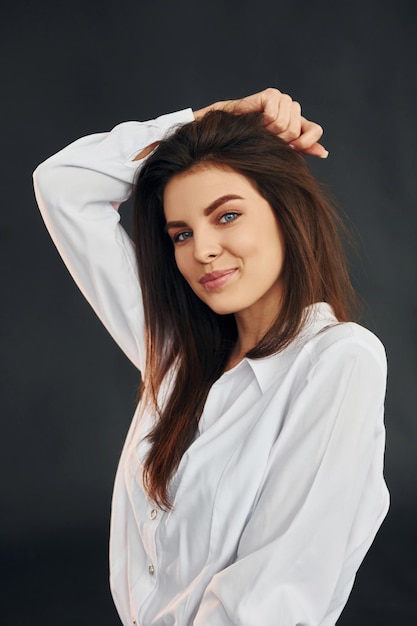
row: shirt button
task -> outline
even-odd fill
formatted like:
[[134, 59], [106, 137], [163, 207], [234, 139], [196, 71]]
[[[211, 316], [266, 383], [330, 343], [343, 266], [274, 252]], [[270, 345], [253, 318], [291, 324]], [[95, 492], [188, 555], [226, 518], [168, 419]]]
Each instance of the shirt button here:
[[158, 513], [157, 508], [156, 510], [155, 508], [151, 510], [150, 515], [150, 519], [152, 520], [156, 519]]
[[148, 567], [148, 571], [151, 576], [153, 576], [155, 572], [155, 569], [153, 565], [151, 563]]

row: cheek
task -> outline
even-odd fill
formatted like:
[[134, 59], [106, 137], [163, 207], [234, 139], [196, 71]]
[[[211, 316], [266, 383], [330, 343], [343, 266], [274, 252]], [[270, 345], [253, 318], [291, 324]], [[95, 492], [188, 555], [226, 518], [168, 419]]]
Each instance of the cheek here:
[[277, 229], [276, 224], [272, 224], [267, 228], [255, 228], [245, 236], [241, 236], [236, 243], [236, 250], [243, 258], [252, 259], [256, 259], [258, 262], [267, 264], [273, 261], [275, 266], [276, 260], [283, 260], [284, 256], [284, 243], [283, 238], [279, 230]]
[[185, 248], [175, 248], [174, 255], [175, 262], [179, 271], [186, 279], [189, 272], [189, 264], [187, 261], [187, 256]]
[[264, 238], [267, 250], [269, 250], [270, 256], [283, 260], [284, 256], [285, 248], [284, 240], [281, 229], [278, 225], [275, 220], [270, 224], [270, 226], [265, 232], [265, 238]]

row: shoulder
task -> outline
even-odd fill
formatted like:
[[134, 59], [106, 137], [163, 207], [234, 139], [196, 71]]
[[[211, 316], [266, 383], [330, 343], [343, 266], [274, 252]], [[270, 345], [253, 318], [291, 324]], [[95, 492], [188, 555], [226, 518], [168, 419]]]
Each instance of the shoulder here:
[[358, 360], [362, 362], [367, 362], [371, 365], [378, 365], [381, 369], [384, 375], [386, 372], [386, 355], [384, 347], [379, 338], [369, 330], [359, 324], [352, 322], [345, 322], [343, 323], [334, 323], [324, 327], [304, 345], [304, 349], [308, 352], [310, 359], [312, 365], [320, 361], [348, 361], [352, 359]]

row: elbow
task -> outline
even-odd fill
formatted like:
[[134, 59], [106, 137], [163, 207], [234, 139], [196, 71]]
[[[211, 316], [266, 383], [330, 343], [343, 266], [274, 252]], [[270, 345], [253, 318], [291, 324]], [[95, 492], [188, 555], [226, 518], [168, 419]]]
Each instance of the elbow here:
[[49, 203], [47, 199], [48, 197], [48, 188], [49, 168], [46, 163], [41, 163], [35, 170], [33, 173], [33, 184], [35, 197], [40, 211], [43, 216], [47, 211], [47, 207]]
[[63, 181], [65, 168], [55, 163], [50, 158], [37, 167], [33, 173], [33, 183], [35, 196], [40, 210], [42, 214], [48, 211], [48, 207], [56, 206], [60, 204], [59, 199], [63, 191], [66, 187], [64, 179]]
[[55, 177], [55, 167], [49, 163], [49, 159], [36, 167], [33, 173], [33, 183], [36, 197], [38, 198], [38, 195], [43, 196], [44, 192], [51, 188]]

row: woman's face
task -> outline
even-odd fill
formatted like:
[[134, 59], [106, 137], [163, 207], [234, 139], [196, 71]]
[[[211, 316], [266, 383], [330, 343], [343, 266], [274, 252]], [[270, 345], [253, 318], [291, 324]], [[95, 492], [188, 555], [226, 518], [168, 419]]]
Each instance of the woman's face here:
[[255, 315], [264, 316], [267, 309], [274, 318], [278, 311], [282, 294], [281, 274], [284, 258], [284, 243], [280, 228], [269, 204], [258, 192], [247, 178], [233, 170], [207, 165], [207, 167], [176, 176], [167, 184], [164, 195], [164, 207], [167, 231], [174, 244], [175, 258], [179, 270], [197, 296], [218, 314], [249, 312]]

